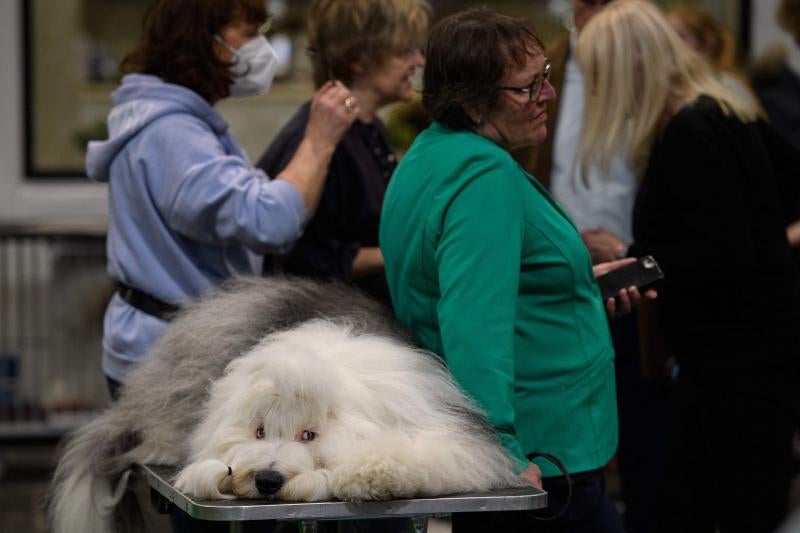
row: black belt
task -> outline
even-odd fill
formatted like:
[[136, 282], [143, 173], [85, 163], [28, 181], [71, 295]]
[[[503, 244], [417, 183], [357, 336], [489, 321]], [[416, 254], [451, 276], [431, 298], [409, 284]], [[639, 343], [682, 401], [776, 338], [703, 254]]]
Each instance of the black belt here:
[[117, 282], [117, 292], [124, 301], [139, 310], [143, 312], [167, 322], [171, 321], [176, 313], [180, 310], [180, 306], [162, 301], [146, 293], [128, 286], [120, 282]]

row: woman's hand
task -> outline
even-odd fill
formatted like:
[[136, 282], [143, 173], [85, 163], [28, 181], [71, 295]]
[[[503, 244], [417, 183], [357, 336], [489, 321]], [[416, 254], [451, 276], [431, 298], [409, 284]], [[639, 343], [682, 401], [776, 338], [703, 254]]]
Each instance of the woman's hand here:
[[597, 264], [606, 261], [613, 261], [624, 256], [627, 246], [617, 235], [601, 227], [592, 230], [588, 230], [581, 232], [581, 237], [589, 251], [593, 263]]
[[302, 198], [309, 213], [315, 210], [322, 192], [331, 159], [337, 145], [358, 115], [359, 110], [357, 102], [348, 89], [340, 82], [328, 81], [320, 88], [312, 100], [310, 108], [310, 114], [304, 137], [294, 155], [285, 168], [278, 174], [277, 178], [286, 180], [296, 189]]
[[520, 477], [525, 481], [531, 485], [536, 488], [543, 489], [541, 478], [542, 477], [540, 468], [534, 463], [530, 463], [528, 467], [521, 474], [520, 472]]
[[352, 263], [352, 275], [353, 279], [357, 279], [362, 278], [368, 275], [383, 271], [384, 267], [384, 260], [380, 248], [376, 246], [372, 247], [360, 247]]
[[[605, 303], [607, 313], [609, 317], [619, 316], [629, 313], [634, 307], [638, 307], [642, 296], [634, 285], [626, 289], [622, 289], [617, 296], [608, 299]], [[634, 263], [638, 259], [634, 258], [627, 258], [615, 261], [601, 263], [593, 266], [593, 272], [596, 278], [623, 266]], [[657, 299], [657, 292], [652, 289], [648, 289], [644, 294], [645, 298], [653, 299]]]
[[800, 221], [797, 221], [792, 224], [788, 226], [786, 231], [788, 240], [791, 247], [796, 248], [800, 248]]
[[359, 109], [357, 101], [348, 88], [338, 81], [328, 81], [318, 90], [311, 102], [309, 119], [306, 129], [306, 137], [310, 140], [319, 148], [333, 150], [359, 114]]

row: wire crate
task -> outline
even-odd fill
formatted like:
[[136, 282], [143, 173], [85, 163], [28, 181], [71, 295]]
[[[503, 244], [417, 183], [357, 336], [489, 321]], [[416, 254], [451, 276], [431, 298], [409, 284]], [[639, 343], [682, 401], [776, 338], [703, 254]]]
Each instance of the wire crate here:
[[0, 225], [0, 438], [23, 438], [57, 436], [81, 423], [94, 411], [109, 402], [100, 365], [103, 312], [113, 289], [105, 268], [105, 234], [103, 228], [27, 225]]

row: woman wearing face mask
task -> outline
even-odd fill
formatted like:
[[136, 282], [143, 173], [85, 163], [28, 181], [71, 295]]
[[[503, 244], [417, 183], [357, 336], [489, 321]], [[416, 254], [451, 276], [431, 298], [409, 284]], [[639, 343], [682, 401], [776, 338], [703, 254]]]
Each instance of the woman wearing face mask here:
[[86, 164], [89, 178], [109, 184], [108, 272], [120, 284], [105, 313], [103, 368], [114, 398], [130, 367], [144, 358], [148, 349], [166, 328], [169, 315], [182, 304], [204, 294], [232, 275], [260, 273], [263, 254], [284, 249], [298, 238], [308, 215], [316, 207], [333, 148], [359, 112], [355, 99], [340, 82], [325, 83], [312, 100], [309, 122], [294, 157], [274, 180], [250, 164], [213, 104], [230, 95], [251, 95], [268, 90], [277, 64], [269, 42], [258, 31], [267, 18], [264, 0], [156, 0], [145, 15], [142, 37], [135, 50], [123, 60], [124, 79], [113, 95], [113, 108], [108, 118], [109, 140], [89, 142]]
[[[389, 145], [387, 133], [377, 114], [380, 109], [390, 104], [411, 99], [414, 95], [410, 77], [425, 63], [418, 46], [427, 31], [430, 10], [426, 0], [315, 0], [309, 9], [308, 33], [316, 86], [321, 87], [330, 79], [340, 79], [350, 87], [360, 106], [358, 118], [338, 145], [332, 159], [318, 210], [289, 254], [274, 260], [284, 272], [317, 278], [349, 280], [369, 294], [389, 305], [390, 300], [383, 270], [383, 258], [378, 245], [378, 225], [384, 193], [396, 165], [396, 158]], [[309, 116], [310, 104], [306, 103], [276, 137], [257, 165], [270, 175], [279, 172], [293, 156], [301, 141]]]

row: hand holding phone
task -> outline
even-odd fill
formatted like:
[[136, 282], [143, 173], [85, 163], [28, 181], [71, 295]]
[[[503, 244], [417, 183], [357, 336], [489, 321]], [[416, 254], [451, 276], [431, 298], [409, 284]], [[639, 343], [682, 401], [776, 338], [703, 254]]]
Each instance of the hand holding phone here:
[[598, 284], [604, 301], [619, 295], [620, 290], [634, 286], [642, 292], [651, 287], [657, 282], [665, 277], [655, 259], [651, 256], [645, 256], [640, 258], [635, 262], [618, 268], [595, 278]]

